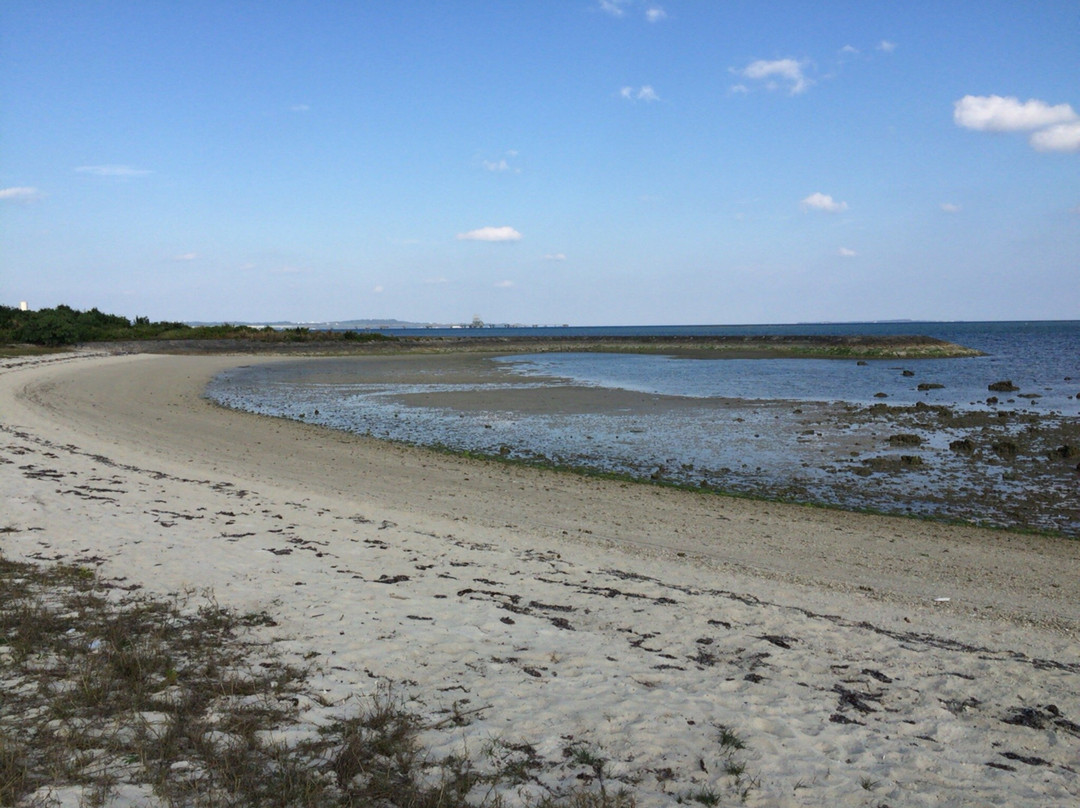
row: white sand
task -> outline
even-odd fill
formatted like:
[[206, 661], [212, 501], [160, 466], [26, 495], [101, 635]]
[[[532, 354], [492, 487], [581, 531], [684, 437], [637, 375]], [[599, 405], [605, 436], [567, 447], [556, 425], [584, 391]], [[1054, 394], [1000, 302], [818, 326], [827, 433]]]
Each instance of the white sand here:
[[[1077, 805], [1080, 795], [1080, 542], [733, 499], [460, 459], [218, 408], [199, 397], [204, 384], [215, 371], [262, 358], [139, 356], [10, 360], [0, 367], [0, 523], [0, 545], [7, 557], [84, 563], [157, 592], [210, 588], [223, 606], [273, 613], [283, 649], [315, 666], [312, 684], [337, 706], [307, 710], [312, 723], [356, 707], [356, 699], [388, 682], [436, 727], [423, 736], [436, 756], [466, 749], [475, 756], [524, 741], [547, 762], [538, 779], [549, 788], [572, 784], [584, 769], [564, 757], [566, 747], [581, 743], [610, 761], [608, 788], [630, 788], [641, 805], [664, 805], [708, 787], [734, 803], [745, 789], [746, 805], [816, 806]], [[731, 727], [749, 747], [735, 752], [720, 747], [718, 726]], [[730, 759], [746, 766], [740, 777], [725, 773]], [[1037, 728], [1008, 722], [1022, 712]], [[447, 719], [456, 710], [467, 715], [467, 726]]]

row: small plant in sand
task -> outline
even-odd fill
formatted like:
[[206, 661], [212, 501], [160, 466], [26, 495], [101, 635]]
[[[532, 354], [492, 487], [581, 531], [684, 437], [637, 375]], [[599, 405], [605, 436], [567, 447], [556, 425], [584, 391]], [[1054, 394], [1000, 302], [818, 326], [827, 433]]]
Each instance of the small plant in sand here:
[[734, 751], [746, 749], [746, 745], [743, 739], [729, 726], [722, 724], [715, 725], [718, 732], [718, 739], [721, 749], [727, 751]]

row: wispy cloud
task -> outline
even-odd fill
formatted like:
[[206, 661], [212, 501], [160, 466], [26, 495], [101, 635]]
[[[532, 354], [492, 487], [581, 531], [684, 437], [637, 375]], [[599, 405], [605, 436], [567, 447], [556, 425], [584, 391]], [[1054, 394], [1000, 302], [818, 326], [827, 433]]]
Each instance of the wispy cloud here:
[[655, 102], [660, 100], [659, 96], [651, 85], [644, 85], [636, 89], [630, 86], [624, 86], [620, 91], [619, 95], [624, 99], [634, 101]]
[[137, 177], [149, 175], [152, 171], [125, 165], [105, 164], [107, 165], [80, 166], [75, 169], [76, 172], [89, 174], [97, 176], [112, 177]]
[[0, 201], [16, 202], [20, 202], [24, 203], [36, 201], [43, 198], [44, 194], [34, 187], [12, 187], [0, 189]]
[[800, 204], [804, 210], [813, 210], [831, 213], [837, 213], [842, 212], [848, 209], [848, 203], [834, 200], [832, 196], [818, 192], [816, 192], [801, 200]]
[[179, 262], [188, 262], [198, 260], [200, 257], [199, 253], [191, 252], [175, 255], [172, 260]]
[[961, 211], [961, 206], [958, 204], [946, 202], [941, 204], [940, 208], [943, 212], [950, 213], [957, 213]]
[[886, 53], [890, 53], [896, 50], [896, 43], [890, 42], [892, 41], [883, 40], [875, 47], [880, 51]]
[[562, 253], [554, 253], [552, 254], [546, 254], [543, 260], [560, 262], [566, 260], [566, 255]]
[[751, 63], [744, 68], [732, 71], [741, 77], [763, 82], [765, 87], [770, 90], [775, 90], [785, 86], [791, 95], [802, 93], [814, 82], [804, 74], [804, 64], [794, 59], [787, 58], [776, 60], [758, 60]]
[[857, 256], [857, 252], [847, 247], [841, 246], [838, 251], [838, 255], [842, 257], [851, 258]]
[[501, 280], [503, 281], [496, 282], [495, 285], [496, 288], [511, 288], [514, 286], [514, 282], [509, 280]]
[[296, 113], [304, 113], [308, 112], [312, 108], [307, 104], [297, 104], [290, 107], [290, 111]]
[[604, 12], [612, 16], [621, 17], [624, 15], [625, 11], [624, 7], [628, 4], [628, 0], [599, 0], [599, 9]]
[[502, 226], [498, 227], [488, 226], [477, 229], [457, 234], [456, 238], [459, 240], [469, 240], [491, 242], [500, 242], [517, 241], [522, 238], [522, 234], [510, 226]]
[[1065, 103], [1052, 106], [1035, 98], [1022, 103], [1015, 97], [967, 95], [954, 103], [954, 121], [958, 126], [979, 131], [1003, 132], [1028, 131], [1078, 120], [1078, 116], [1069, 104]]
[[[625, 16], [629, 7], [635, 4], [636, 0], [598, 0], [597, 9], [615, 18], [621, 18]], [[647, 22], [655, 23], [665, 20], [668, 15], [662, 6], [651, 4], [644, 9], [644, 16]]]

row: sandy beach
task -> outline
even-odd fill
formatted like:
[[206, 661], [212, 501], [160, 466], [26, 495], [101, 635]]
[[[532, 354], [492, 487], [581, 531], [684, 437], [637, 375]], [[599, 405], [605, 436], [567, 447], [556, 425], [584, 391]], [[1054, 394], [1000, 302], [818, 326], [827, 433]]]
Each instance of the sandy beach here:
[[[312, 666], [312, 684], [331, 706], [309, 704], [304, 717], [312, 729], [380, 687], [390, 686], [431, 722], [423, 737], [433, 756], [485, 749], [493, 756], [529, 746], [543, 763], [521, 796], [557, 792], [581, 773], [564, 750], [583, 743], [609, 760], [609, 777], [644, 806], [667, 805], [707, 787], [731, 803], [766, 806], [1068, 806], [1080, 802], [1080, 541], [732, 498], [456, 457], [218, 407], [200, 396], [213, 374], [236, 365], [280, 361], [271, 357], [63, 354], [0, 364], [0, 539], [8, 558], [86, 564], [157, 593], [209, 589], [224, 606], [272, 613], [279, 624], [266, 632], [285, 653]], [[734, 731], [746, 744], [737, 752], [719, 742], [721, 726]]]

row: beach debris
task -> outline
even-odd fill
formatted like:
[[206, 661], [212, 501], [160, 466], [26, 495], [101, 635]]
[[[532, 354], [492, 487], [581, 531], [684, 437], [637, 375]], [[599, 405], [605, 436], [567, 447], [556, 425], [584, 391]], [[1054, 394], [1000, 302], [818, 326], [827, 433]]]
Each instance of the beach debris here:
[[765, 640], [778, 647], [785, 649], [792, 649], [792, 643], [798, 642], [796, 638], [779, 635], [762, 635], [758, 638]]
[[1038, 704], [1034, 707], [1014, 707], [1002, 721], [1007, 724], [1026, 727], [1039, 730], [1056, 727], [1080, 738], [1080, 725], [1065, 718], [1055, 703], [1043, 706]]
[[1008, 759], [1034, 766], [1050, 766], [1050, 762], [1042, 758], [1035, 756], [1026, 756], [1012, 752], [1006, 752], [1001, 754]]
[[379, 578], [372, 581], [373, 583], [386, 584], [396, 584], [402, 582], [408, 581], [411, 579], [406, 575], [402, 575], [388, 576], [384, 574], [379, 577]]

